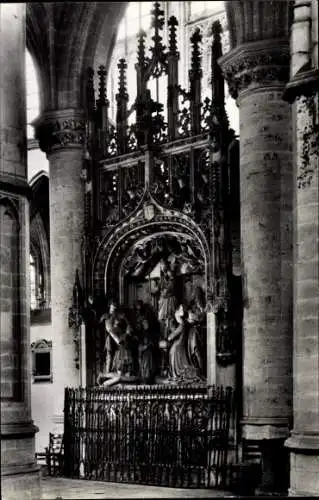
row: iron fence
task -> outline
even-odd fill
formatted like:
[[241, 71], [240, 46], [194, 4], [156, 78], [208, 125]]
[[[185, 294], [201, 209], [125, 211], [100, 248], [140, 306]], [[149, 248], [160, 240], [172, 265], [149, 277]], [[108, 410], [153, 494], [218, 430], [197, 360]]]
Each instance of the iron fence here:
[[68, 477], [117, 482], [124, 482], [175, 487], [199, 488], [204, 487], [224, 487], [226, 482], [230, 422], [231, 418], [233, 393], [231, 388], [194, 386], [190, 387], [144, 386], [135, 387], [74, 389], [68, 387], [65, 391], [64, 442], [65, 452], [64, 475]]

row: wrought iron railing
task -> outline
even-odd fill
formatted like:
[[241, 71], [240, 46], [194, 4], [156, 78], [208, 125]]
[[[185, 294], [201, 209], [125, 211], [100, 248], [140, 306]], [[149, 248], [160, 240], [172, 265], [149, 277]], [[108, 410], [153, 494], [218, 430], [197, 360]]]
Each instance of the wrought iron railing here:
[[225, 487], [228, 463], [229, 432], [232, 413], [232, 403], [233, 393], [231, 388], [192, 386], [181, 387], [171, 386], [137, 386], [137, 387], [74, 389], [67, 388], [65, 392], [65, 421], [64, 438], [66, 459], [64, 474], [68, 477], [117, 482], [124, 482], [175, 487]]

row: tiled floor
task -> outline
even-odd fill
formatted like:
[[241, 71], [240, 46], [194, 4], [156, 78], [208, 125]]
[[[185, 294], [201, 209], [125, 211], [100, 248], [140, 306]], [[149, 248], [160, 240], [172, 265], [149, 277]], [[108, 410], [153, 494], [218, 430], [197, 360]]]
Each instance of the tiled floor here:
[[110, 483], [93, 481], [77, 480], [63, 478], [47, 477], [42, 477], [42, 493], [41, 500], [84, 499], [137, 498], [205, 498], [230, 497], [235, 496], [224, 491], [201, 489], [188, 489], [170, 488], [119, 483]]

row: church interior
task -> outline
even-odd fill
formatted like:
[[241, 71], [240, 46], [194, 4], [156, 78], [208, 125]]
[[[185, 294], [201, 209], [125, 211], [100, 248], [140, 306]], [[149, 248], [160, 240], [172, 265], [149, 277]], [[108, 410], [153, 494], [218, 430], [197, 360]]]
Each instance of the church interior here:
[[57, 2], [1, 3], [0, 8], [1, 99], [0, 232], [1, 425], [1, 484], [3, 500], [40, 499], [43, 476], [157, 487], [212, 490], [220, 494], [263, 496], [319, 496], [319, 123], [318, 0], [157, 1], [153, 2]]

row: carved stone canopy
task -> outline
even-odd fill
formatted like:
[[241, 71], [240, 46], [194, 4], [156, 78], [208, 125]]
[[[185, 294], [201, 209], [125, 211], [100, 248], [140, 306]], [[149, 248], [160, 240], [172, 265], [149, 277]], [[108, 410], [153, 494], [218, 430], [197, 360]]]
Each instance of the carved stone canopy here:
[[127, 254], [123, 266], [123, 271], [124, 275], [142, 279], [147, 276], [151, 277], [152, 273], [163, 260], [173, 263], [177, 274], [191, 274], [197, 272], [204, 273], [205, 269], [205, 264], [200, 249], [194, 244], [194, 240], [189, 236], [180, 234], [176, 235], [170, 234], [153, 234], [137, 242], [130, 250]]
[[257, 42], [243, 44], [238, 47], [218, 60], [222, 68], [224, 76], [229, 86], [230, 95], [236, 100], [238, 95], [245, 90], [287, 83], [289, 79], [290, 56], [289, 53], [289, 43], [287, 39], [279, 39]]

